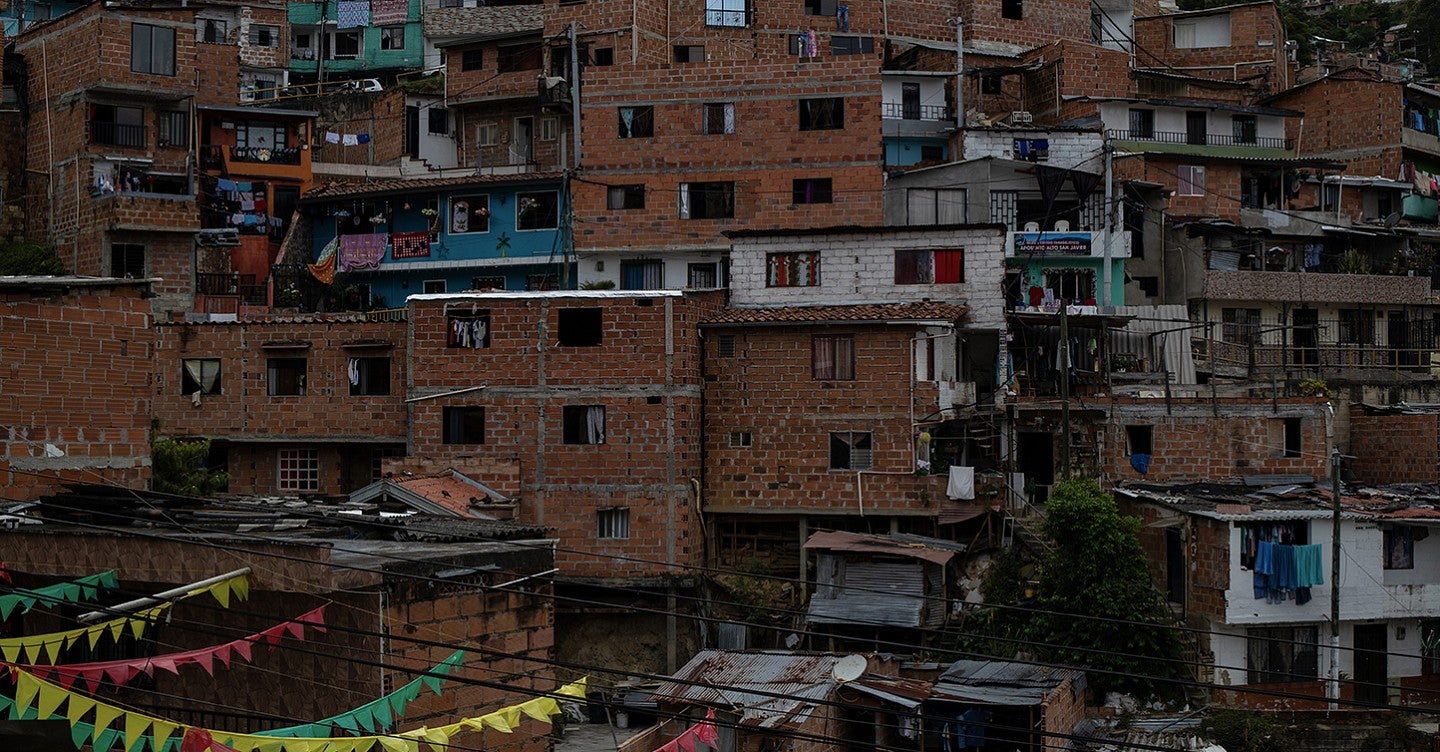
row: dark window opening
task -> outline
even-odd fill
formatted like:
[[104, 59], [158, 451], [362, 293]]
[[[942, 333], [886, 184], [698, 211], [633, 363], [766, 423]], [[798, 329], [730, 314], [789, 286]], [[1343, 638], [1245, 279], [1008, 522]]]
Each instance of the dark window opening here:
[[389, 395], [391, 391], [391, 358], [387, 356], [378, 356], [374, 357], [357, 357], [349, 359], [348, 374], [351, 396]]
[[654, 106], [644, 106], [642, 107], [618, 107], [618, 137], [624, 139], [654, 137]]
[[704, 182], [702, 183], [684, 183], [680, 184], [679, 209], [680, 217], [684, 219], [706, 219], [733, 218], [735, 206], [735, 186], [733, 182]]
[[1299, 458], [1302, 454], [1302, 434], [1303, 418], [1284, 418], [1284, 445], [1285, 451], [1284, 456], [1288, 458]]
[[1153, 425], [1126, 425], [1126, 432], [1129, 454], [1153, 455]]
[[872, 466], [872, 438], [870, 432], [832, 432], [829, 437], [830, 470], [870, 470]]
[[645, 205], [645, 187], [642, 183], [629, 185], [609, 186], [607, 194], [607, 205], [609, 209], [618, 210], [643, 209]]
[[844, 98], [836, 97], [830, 98], [803, 99], [798, 102], [799, 120], [799, 128], [803, 131], [835, 129], [844, 129]]
[[866, 54], [874, 52], [874, 39], [870, 37], [850, 36], [834, 36], [831, 40], [832, 55], [838, 55]]
[[1003, 19], [1018, 20], [1023, 20], [1024, 16], [1023, 9], [1023, 0], [1002, 0], [1001, 14]]
[[806, 179], [793, 179], [792, 184], [792, 204], [828, 204], [833, 202], [832, 178], [808, 178]]
[[182, 359], [181, 388], [181, 393], [185, 395], [202, 394], [222, 394], [221, 377], [221, 359]]
[[558, 227], [558, 193], [553, 191], [547, 192], [528, 192], [516, 194], [517, 208], [517, 217], [516, 226], [518, 230], [552, 229]]
[[602, 308], [565, 308], [557, 311], [559, 345], [566, 347], [590, 347], [602, 345], [603, 325]]
[[302, 396], [306, 394], [306, 380], [307, 358], [270, 358], [267, 362], [267, 396]]
[[145, 277], [145, 246], [141, 244], [115, 243], [111, 247], [111, 276], [130, 279], [140, 279]]
[[543, 46], [538, 42], [498, 47], [497, 54], [497, 67], [500, 72], [509, 72], [539, 69], [543, 69]]
[[677, 63], [693, 63], [705, 61], [705, 47], [702, 45], [675, 45], [673, 48], [673, 61]]
[[596, 48], [593, 54], [593, 65], [598, 66], [610, 66], [614, 64], [614, 48]]
[[485, 411], [484, 407], [465, 406], [463, 407], [444, 407], [443, 412], [443, 444], [485, 444]]
[[565, 444], [592, 445], [605, 443], [605, 407], [598, 405], [567, 405], [562, 408], [562, 439]]
[[473, 71], [482, 69], [484, 64], [483, 62], [484, 58], [483, 49], [473, 49], [461, 51], [461, 71]]

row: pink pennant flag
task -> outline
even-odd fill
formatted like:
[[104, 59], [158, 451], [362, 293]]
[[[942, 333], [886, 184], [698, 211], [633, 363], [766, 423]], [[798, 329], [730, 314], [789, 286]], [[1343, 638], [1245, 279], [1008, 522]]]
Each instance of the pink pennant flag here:
[[321, 633], [326, 632], [324, 617], [326, 606], [323, 605], [297, 618], [295, 621], [309, 625], [315, 631]]
[[714, 708], [707, 710], [706, 720], [700, 723], [695, 726], [695, 736], [701, 742], [714, 749], [718, 749], [718, 731], [714, 723], [715, 715]]
[[284, 623], [284, 631], [296, 639], [304, 640], [304, 624], [295, 620]]
[[679, 752], [679, 746], [676, 740], [672, 740], [660, 748], [657, 752]]
[[214, 654], [226, 668], [230, 668], [232, 652], [234, 648], [233, 643], [217, 646]]
[[174, 658], [158, 657], [150, 662], [155, 667], [169, 672], [176, 675], [179, 674], [177, 662]]
[[34, 675], [43, 680], [48, 679], [54, 668], [53, 666], [42, 664], [39, 664], [27, 667], [27, 670]]
[[110, 665], [102, 671], [103, 675], [107, 677], [114, 683], [122, 685], [127, 683], [135, 674], [135, 669], [127, 662], [119, 662]]
[[682, 752], [695, 752], [696, 739], [695, 738], [695, 727], [690, 727], [675, 740], [675, 743]]
[[65, 668], [57, 668], [56, 672], [51, 680], [63, 689], [69, 691], [79, 676], [79, 673]]
[[220, 648], [214, 648], [201, 651], [197, 651], [194, 659], [194, 663], [200, 666], [209, 675], [214, 676], [213, 665], [215, 654]]
[[261, 635], [265, 643], [272, 647], [277, 646], [287, 631], [285, 623], [270, 628], [261, 633]]
[[248, 663], [252, 660], [252, 643], [248, 637], [234, 642], [230, 644], [233, 651]]

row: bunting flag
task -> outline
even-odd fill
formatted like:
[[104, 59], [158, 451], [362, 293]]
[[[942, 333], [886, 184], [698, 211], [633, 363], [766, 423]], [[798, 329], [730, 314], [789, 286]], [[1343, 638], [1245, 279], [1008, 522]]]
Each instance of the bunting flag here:
[[217, 660], [227, 668], [235, 655], [246, 661], [251, 660], [252, 646], [264, 643], [273, 649], [285, 635], [303, 641], [305, 626], [310, 626], [313, 631], [324, 632], [324, 605], [311, 611], [258, 633], [216, 646], [137, 659], [50, 665], [25, 665], [19, 666], [43, 679], [51, 679], [67, 689], [78, 682], [83, 683], [87, 691], [93, 692], [99, 683], [106, 680], [122, 686], [141, 673], [152, 677], [156, 668], [179, 674], [178, 668], [185, 665], [199, 665], [211, 676]]
[[20, 613], [26, 613], [36, 605], [51, 606], [63, 603], [75, 603], [96, 600], [99, 590], [119, 588], [117, 572], [114, 569], [74, 580], [32, 589], [18, 589], [0, 596], [0, 621], [7, 619], [18, 606]]
[[339, 236], [337, 235], [323, 248], [320, 256], [314, 264], [307, 264], [308, 269], [314, 278], [327, 285], [334, 284], [337, 261], [337, 252], [339, 245]]
[[[117, 641], [127, 632], [138, 639], [175, 601], [168, 601], [124, 617], [71, 630], [12, 638], [0, 638], [0, 661], [18, 664], [56, 664], [62, 651], [83, 642], [93, 649], [105, 635]], [[219, 582], [192, 590], [181, 596], [176, 601], [209, 593], [224, 607], [228, 608], [232, 595], [241, 600], [248, 598], [249, 582], [243, 574]]]
[[72, 740], [79, 749], [90, 742], [95, 752], [113, 752], [118, 742], [122, 752], [299, 752], [367, 752], [379, 746], [378, 752], [419, 752], [421, 742], [438, 749], [460, 733], [488, 728], [511, 734], [523, 715], [548, 724], [560, 712], [557, 698], [585, 699], [586, 678], [561, 687], [547, 696], [537, 697], [520, 704], [434, 728], [421, 728], [388, 735], [290, 738], [239, 733], [191, 727], [133, 712], [67, 690], [18, 667], [10, 667], [16, 687], [14, 700], [0, 696], [0, 712], [11, 720], [66, 719], [72, 727]]
[[718, 731], [715, 724], [715, 713], [713, 708], [707, 710], [706, 719], [691, 726], [674, 739], [657, 749], [656, 752], [697, 752], [697, 745], [702, 745], [711, 749], [718, 750]]
[[439, 695], [445, 678], [462, 665], [466, 654], [464, 650], [459, 650], [417, 678], [385, 696], [350, 711], [311, 723], [256, 732], [260, 736], [285, 737], [328, 737], [338, 729], [353, 735], [359, 735], [362, 729], [368, 733], [384, 733], [390, 731], [404, 715], [410, 703], [419, 697], [422, 687], [428, 687], [434, 694]]

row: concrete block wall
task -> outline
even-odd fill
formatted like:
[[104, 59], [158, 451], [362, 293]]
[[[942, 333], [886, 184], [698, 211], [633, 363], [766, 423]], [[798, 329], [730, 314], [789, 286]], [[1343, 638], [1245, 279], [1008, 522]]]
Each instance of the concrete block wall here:
[[[113, 287], [95, 286], [30, 290], [0, 289], [0, 392], [7, 396], [0, 403], [0, 483], [9, 498], [30, 499], [58, 489], [58, 481], [108, 482], [135, 488], [147, 487], [150, 474], [151, 361], [154, 338], [144, 284], [119, 284]], [[47, 457], [47, 444], [64, 454]]]
[[1049, 158], [1044, 164], [1057, 168], [1099, 171], [1103, 168], [1102, 148], [1104, 140], [1099, 132], [1072, 132], [1005, 128], [992, 130], [970, 129], [964, 132], [964, 158], [968, 160], [989, 157], [1004, 159], [1015, 159], [1014, 144], [1015, 139], [1044, 139], [1049, 141]]
[[[910, 227], [859, 233], [827, 233], [820, 229], [806, 234], [734, 238], [731, 256], [732, 304], [738, 306], [769, 306], [790, 304], [827, 305], [866, 302], [911, 302], [926, 299], [966, 303], [971, 308], [967, 323], [984, 329], [1003, 325], [1003, 228], [997, 225], [970, 225], [943, 229]], [[924, 285], [896, 285], [893, 280], [896, 249], [964, 249], [965, 282], [958, 284]], [[813, 287], [767, 287], [767, 254], [775, 253], [812, 252], [820, 252], [820, 285]]]
[[1440, 414], [1368, 414], [1362, 405], [1352, 405], [1350, 409], [1350, 453], [1355, 456], [1351, 468], [1357, 480], [1370, 484], [1411, 483], [1440, 483]]

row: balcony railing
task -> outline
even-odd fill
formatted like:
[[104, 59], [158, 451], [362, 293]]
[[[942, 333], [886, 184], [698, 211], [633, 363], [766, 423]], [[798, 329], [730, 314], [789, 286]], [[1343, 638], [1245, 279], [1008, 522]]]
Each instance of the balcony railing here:
[[944, 105], [935, 105], [907, 104], [900, 102], [883, 102], [882, 107], [882, 117], [886, 119], [941, 121], [950, 119], [948, 107]]
[[134, 125], [100, 121], [90, 121], [89, 126], [91, 143], [116, 146], [142, 148], [146, 146], [146, 129], [144, 125]]
[[205, 295], [234, 295], [250, 305], [264, 305], [266, 301], [266, 285], [256, 283], [255, 275], [247, 275], [220, 273], [196, 273], [196, 292]]
[[1232, 134], [1200, 134], [1181, 132], [1122, 130], [1107, 130], [1106, 135], [1110, 139], [1199, 146], [1227, 146], [1281, 149], [1292, 149], [1292, 140], [1282, 137], [1238, 137]]
[[253, 163], [265, 163], [287, 165], [301, 165], [301, 150], [297, 148], [283, 148], [243, 147], [235, 146], [230, 148], [231, 161]]
[[1322, 319], [1313, 324], [1283, 326], [1270, 323], [1215, 323], [1212, 337], [1192, 336], [1193, 357], [1211, 365], [1243, 368], [1249, 372], [1310, 368], [1342, 371], [1354, 369], [1428, 370], [1434, 357], [1440, 353], [1434, 322], [1422, 320], [1379, 320], [1371, 318], [1368, 310], [1351, 319]]

